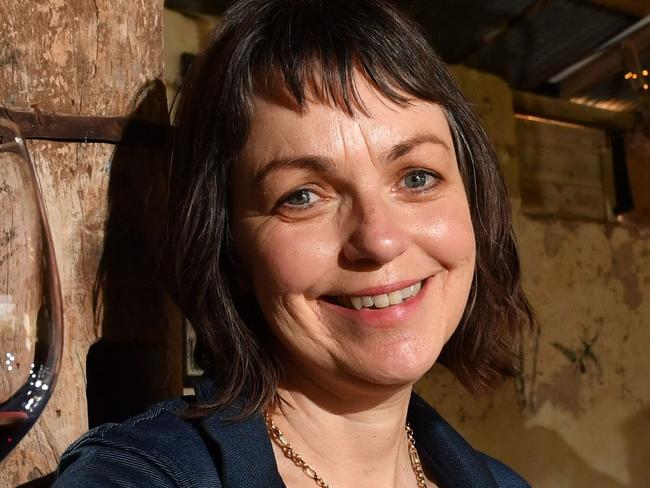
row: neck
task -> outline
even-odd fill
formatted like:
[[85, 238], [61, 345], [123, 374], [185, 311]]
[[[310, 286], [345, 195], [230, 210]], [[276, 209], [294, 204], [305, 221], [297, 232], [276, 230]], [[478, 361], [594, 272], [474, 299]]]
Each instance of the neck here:
[[[282, 400], [272, 413], [275, 423], [295, 449], [315, 470], [325, 481], [336, 488], [367, 486], [392, 488], [398, 486], [416, 486], [409, 457], [405, 429], [407, 409], [412, 389], [411, 385], [371, 392], [367, 389], [356, 390], [356, 394], [349, 395], [339, 390], [314, 384], [298, 384], [286, 380], [277, 390]], [[288, 486], [310, 486], [311, 481], [283, 455], [278, 446], [274, 445], [275, 454], [282, 475]], [[296, 481], [290, 484], [288, 479]]]

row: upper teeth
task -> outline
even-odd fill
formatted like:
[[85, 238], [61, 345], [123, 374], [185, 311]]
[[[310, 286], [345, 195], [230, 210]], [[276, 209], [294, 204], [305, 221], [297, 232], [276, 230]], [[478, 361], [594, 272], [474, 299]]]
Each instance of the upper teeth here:
[[350, 305], [357, 310], [364, 308], [369, 308], [373, 307], [380, 308], [384, 308], [402, 303], [406, 299], [415, 296], [420, 290], [423, 282], [418, 282], [418, 283], [390, 293], [371, 296], [351, 296], [341, 302], [346, 305]]

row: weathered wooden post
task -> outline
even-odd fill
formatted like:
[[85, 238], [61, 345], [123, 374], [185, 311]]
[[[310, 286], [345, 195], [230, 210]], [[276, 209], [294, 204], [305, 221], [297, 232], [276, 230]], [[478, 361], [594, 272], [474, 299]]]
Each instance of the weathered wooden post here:
[[[169, 319], [161, 285], [144, 282], [144, 277], [154, 274], [149, 267], [132, 270], [132, 277], [126, 268], [139, 261], [146, 261], [147, 247], [136, 238], [146, 235], [148, 223], [142, 221], [146, 188], [134, 187], [155, 173], [156, 157], [149, 157], [146, 148], [121, 153], [119, 176], [115, 182], [114, 144], [35, 140], [30, 141], [29, 148], [40, 175], [59, 265], [64, 299], [65, 346], [58, 384], [45, 412], [28, 435], [3, 463], [0, 472], [0, 487], [14, 487], [44, 476], [55, 470], [59, 456], [65, 447], [88, 428], [86, 393], [86, 361], [89, 347], [100, 338], [137, 349], [142, 346], [154, 363], [148, 374], [155, 370], [147, 400], [178, 393], [180, 386], [179, 319]], [[136, 109], [149, 120], [166, 122], [166, 105], [162, 77], [162, 20], [163, 0], [76, 0], [72, 2], [61, 0], [0, 0], [0, 106], [14, 110], [50, 112], [99, 117], [127, 117]], [[127, 240], [114, 239], [111, 251], [104, 261], [109, 265], [118, 263], [117, 271], [104, 276], [115, 290], [124, 289], [130, 293], [111, 292], [111, 303], [103, 304], [108, 319], [95, 320], [92, 296], [98, 267], [103, 250], [107, 216], [113, 207], [118, 209], [110, 231], [128, 219]], [[95, 366], [110, 378], [112, 372], [126, 371], [124, 365], [107, 363], [105, 353]], [[119, 199], [130, 193], [131, 202], [120, 204]], [[128, 383], [131, 379], [126, 375], [112, 381]], [[139, 161], [128, 160], [128, 154], [138, 155]], [[140, 165], [135, 173], [129, 169], [129, 164]]]

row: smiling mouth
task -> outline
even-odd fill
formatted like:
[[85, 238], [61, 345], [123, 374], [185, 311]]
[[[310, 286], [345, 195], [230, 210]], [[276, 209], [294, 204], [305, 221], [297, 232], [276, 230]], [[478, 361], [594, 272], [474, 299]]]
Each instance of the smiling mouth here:
[[372, 309], [383, 309], [400, 304], [416, 296], [421, 290], [423, 282], [419, 282], [396, 291], [389, 293], [375, 295], [353, 296], [324, 296], [323, 298], [329, 302], [347, 308], [358, 310], [365, 308]]

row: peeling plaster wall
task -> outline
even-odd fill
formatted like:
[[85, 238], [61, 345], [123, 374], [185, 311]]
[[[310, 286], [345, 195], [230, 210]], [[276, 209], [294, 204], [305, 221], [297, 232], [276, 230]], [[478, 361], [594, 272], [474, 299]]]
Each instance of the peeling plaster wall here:
[[[650, 384], [648, 380], [650, 336], [650, 239], [639, 237], [636, 232], [617, 225], [528, 218], [519, 211], [518, 189], [514, 188], [513, 205], [522, 263], [524, 284], [539, 319], [540, 331], [527, 345], [524, 372], [519, 382], [511, 381], [491, 396], [476, 398], [465, 392], [447, 371], [436, 367], [419, 383], [418, 390], [476, 447], [498, 457], [515, 468], [535, 487], [650, 487]], [[505, 83], [495, 77], [456, 67], [455, 74], [470, 99], [475, 101], [502, 158], [509, 185], [517, 181], [515, 124], [510, 93]]]

